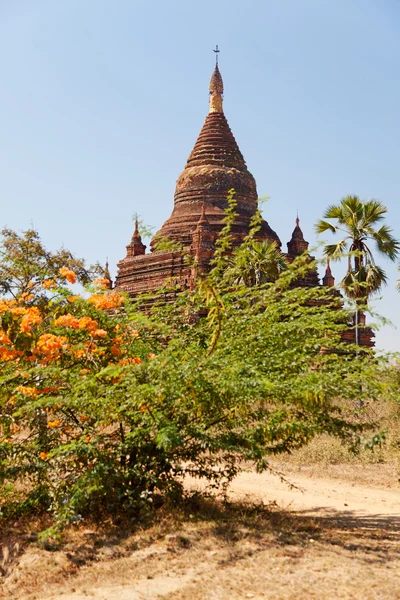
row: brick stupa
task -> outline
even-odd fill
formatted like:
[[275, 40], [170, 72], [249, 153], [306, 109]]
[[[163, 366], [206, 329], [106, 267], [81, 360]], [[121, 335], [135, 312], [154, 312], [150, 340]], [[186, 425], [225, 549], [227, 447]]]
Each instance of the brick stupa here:
[[[239, 244], [248, 233], [250, 220], [257, 208], [257, 192], [255, 179], [247, 168], [244, 158], [233, 135], [223, 111], [223, 80], [217, 64], [211, 78], [209, 89], [210, 96], [209, 111], [202, 129], [183, 171], [177, 181], [174, 199], [174, 207], [171, 215], [154, 237], [150, 244], [151, 252], [147, 255], [136, 226], [131, 242], [127, 247], [127, 256], [118, 263], [118, 271], [115, 288], [128, 292], [134, 298], [138, 293], [157, 290], [166, 280], [183, 288], [190, 286], [191, 272], [178, 252], [156, 251], [156, 239], [166, 238], [174, 242], [178, 242], [191, 251], [205, 270], [213, 253], [213, 244], [223, 225], [224, 211], [227, 206], [227, 198], [229, 190], [234, 189], [237, 202], [236, 210], [238, 214], [232, 229], [235, 243]], [[281, 243], [279, 238], [264, 219], [258, 234], [259, 239], [274, 241], [280, 247]]]
[[[179, 289], [190, 289], [193, 278], [198, 271], [207, 271], [214, 252], [214, 243], [223, 226], [228, 193], [231, 189], [235, 190], [237, 217], [232, 227], [235, 244], [240, 244], [248, 233], [250, 220], [257, 209], [257, 192], [255, 179], [247, 168], [244, 158], [233, 135], [223, 111], [223, 80], [217, 63], [210, 81], [209, 92], [209, 113], [183, 171], [177, 181], [172, 214], [150, 242], [150, 253], [146, 253], [146, 246], [142, 243], [137, 220], [131, 241], [128, 245], [126, 257], [119, 262], [115, 286], [117, 290], [126, 292], [133, 298], [144, 292], [154, 292], [167, 282]], [[308, 249], [309, 244], [304, 237], [297, 217], [291, 239], [287, 245], [287, 261], [292, 262]], [[172, 242], [177, 242], [191, 252], [196, 259], [197, 271], [193, 271], [179, 251], [156, 250], [159, 239], [167, 239]], [[361, 312], [358, 316], [359, 327], [357, 343], [363, 346], [373, 346], [373, 331], [365, 325], [365, 315]], [[276, 243], [281, 249], [281, 240], [264, 219], [257, 236], [261, 240], [268, 240]], [[293, 285], [311, 287], [321, 285], [316, 269], [312, 266], [306, 276], [296, 281]], [[333, 287], [335, 281], [328, 263], [322, 286]], [[344, 330], [342, 338], [354, 342], [354, 330]], [[340, 293], [332, 289], [332, 293]]]

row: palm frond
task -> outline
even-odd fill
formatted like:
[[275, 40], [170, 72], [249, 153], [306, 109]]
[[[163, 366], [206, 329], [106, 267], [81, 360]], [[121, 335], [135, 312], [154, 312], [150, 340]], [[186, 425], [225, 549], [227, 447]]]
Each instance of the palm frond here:
[[400, 255], [400, 242], [392, 234], [392, 229], [386, 225], [382, 225], [379, 230], [375, 231], [373, 238], [375, 242], [377, 248], [380, 253], [386, 256], [393, 261], [397, 259]]
[[326, 219], [337, 219], [339, 223], [343, 223], [343, 210], [341, 205], [329, 205], [326, 210], [323, 216], [325, 220]]
[[381, 202], [375, 199], [371, 199], [363, 203], [363, 209], [364, 213], [363, 224], [365, 226], [374, 224], [382, 220], [387, 212], [387, 207]]
[[342, 239], [335, 244], [327, 244], [324, 248], [324, 255], [333, 260], [340, 260], [345, 254], [348, 246], [348, 242], [346, 239]]
[[323, 220], [319, 220], [314, 226], [314, 228], [317, 234], [320, 234], [329, 231], [334, 234], [336, 233], [337, 229], [336, 227], [327, 221]]

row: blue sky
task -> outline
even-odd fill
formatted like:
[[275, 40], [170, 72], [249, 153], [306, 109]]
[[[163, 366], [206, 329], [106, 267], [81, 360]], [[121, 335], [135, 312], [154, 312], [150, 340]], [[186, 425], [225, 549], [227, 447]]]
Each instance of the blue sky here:
[[[220, 44], [220, 66], [225, 85], [225, 112], [251, 172], [256, 178], [259, 195], [271, 197], [263, 213], [284, 244], [290, 239], [297, 209], [306, 238], [314, 245], [313, 225], [327, 206], [348, 194], [379, 198], [389, 208], [388, 221], [400, 238], [400, 171], [398, 166], [400, 135], [400, 3], [395, 0], [205, 0], [201, 2], [171, 0], [0, 0], [0, 191], [1, 205], [0, 224], [19, 230], [35, 225], [48, 247], [64, 245], [90, 262], [104, 262], [107, 255], [114, 274], [117, 261], [123, 257], [132, 232], [132, 215], [136, 212], [157, 229], [171, 213], [175, 183], [193, 146], [207, 113], [209, 80], [214, 64], [213, 46]], [[391, 280], [376, 308], [400, 329], [400, 295], [395, 291], [396, 267], [381, 261]], [[400, 350], [400, 331], [386, 326], [376, 335], [379, 348]]]

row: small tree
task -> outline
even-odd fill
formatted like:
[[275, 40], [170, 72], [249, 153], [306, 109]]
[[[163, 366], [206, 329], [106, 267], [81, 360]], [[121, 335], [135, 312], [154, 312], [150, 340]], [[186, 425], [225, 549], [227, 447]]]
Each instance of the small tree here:
[[277, 246], [275, 242], [252, 240], [248, 243], [240, 246], [235, 250], [225, 270], [225, 280], [233, 285], [244, 285], [249, 287], [275, 281], [287, 266], [287, 262]]
[[69, 250], [62, 248], [54, 252], [47, 250], [41, 240], [38, 232], [34, 229], [30, 229], [21, 233], [5, 228], [1, 231], [0, 254], [0, 295], [7, 295], [15, 299], [24, 296], [32, 295], [32, 301], [39, 302], [45, 297], [48, 289], [64, 282], [66, 278], [59, 272], [61, 268], [73, 270], [75, 276], [75, 280], [84, 285], [88, 283], [96, 276], [102, 273], [103, 269], [98, 265], [87, 269], [83, 259], [76, 258]]

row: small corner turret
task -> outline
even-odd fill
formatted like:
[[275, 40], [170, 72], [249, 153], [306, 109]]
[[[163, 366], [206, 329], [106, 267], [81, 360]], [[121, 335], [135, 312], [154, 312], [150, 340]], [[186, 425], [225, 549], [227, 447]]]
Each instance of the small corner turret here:
[[143, 244], [139, 232], [139, 227], [138, 220], [136, 217], [135, 224], [135, 229], [130, 243], [127, 247], [127, 255], [128, 257], [144, 255], [146, 250], [146, 245]]

